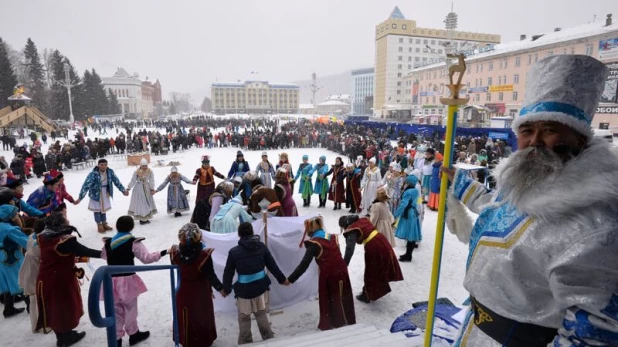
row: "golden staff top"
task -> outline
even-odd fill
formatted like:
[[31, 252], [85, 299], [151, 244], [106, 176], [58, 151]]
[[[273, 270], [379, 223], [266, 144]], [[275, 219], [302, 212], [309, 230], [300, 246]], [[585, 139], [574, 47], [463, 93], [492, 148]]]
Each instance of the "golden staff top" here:
[[[469, 100], [469, 95], [465, 98], [460, 98], [459, 93], [463, 85], [461, 83], [467, 67], [466, 68], [465, 58], [464, 54], [447, 54], [447, 58], [457, 58], [459, 63], [451, 65], [448, 69], [449, 71], [449, 78], [450, 84], [446, 85], [449, 89], [451, 94], [451, 98], [440, 98], [440, 102], [445, 105], [458, 106], [467, 104]], [[454, 83], [454, 77], [455, 73], [459, 73], [457, 83]]]

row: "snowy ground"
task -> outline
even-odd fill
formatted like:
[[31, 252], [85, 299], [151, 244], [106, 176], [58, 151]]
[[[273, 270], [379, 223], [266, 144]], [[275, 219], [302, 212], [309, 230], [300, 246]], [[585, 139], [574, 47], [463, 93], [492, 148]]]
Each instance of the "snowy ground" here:
[[[390, 284], [393, 292], [380, 300], [369, 305], [355, 301], [357, 322], [373, 325], [381, 329], [388, 329], [396, 317], [411, 308], [412, 302], [428, 300], [429, 288], [437, 213], [427, 209], [423, 226], [424, 240], [414, 254], [413, 263], [401, 263], [405, 281]], [[168, 271], [141, 273], [140, 275], [150, 290], [139, 298], [139, 320], [140, 330], [151, 330], [151, 338], [139, 345], [144, 346], [172, 346], [172, 315]], [[447, 232], [445, 239], [441, 272], [439, 296], [448, 298], [457, 304], [466, 299], [466, 293], [462, 285], [468, 248]], [[154, 195], [159, 211], [150, 225], [136, 225], [134, 235], [146, 238], [145, 245], [151, 250], [162, 250], [177, 242], [176, 231], [191, 218], [189, 212], [178, 218], [166, 214], [166, 192]], [[272, 316], [272, 327], [277, 337], [292, 335], [316, 329], [318, 318], [318, 303], [314, 299], [285, 308], [282, 314]], [[204, 149], [193, 148], [185, 152], [151, 157], [153, 165], [159, 160], [182, 162], [178, 171], [190, 178], [200, 165], [200, 156], [207, 154], [211, 156], [211, 164], [226, 176], [238, 148]], [[0, 320], [0, 333], [4, 346], [32, 345], [51, 346], [56, 342], [53, 335], [31, 334], [28, 316], [24, 313], [13, 318]], [[82, 243], [92, 248], [102, 247], [101, 235], [97, 233], [92, 213], [87, 210], [88, 198], [77, 206], [70, 205], [68, 215], [71, 222], [83, 235]], [[214, 346], [236, 346], [238, 328], [236, 313], [216, 313], [218, 336]], [[86, 311], [77, 329], [88, 332], [81, 345], [102, 346], [106, 345], [105, 329], [93, 328]], [[315, 163], [320, 155], [326, 155], [328, 164], [334, 163], [337, 154], [323, 149], [287, 149], [295, 171], [303, 154], [309, 155], [310, 162]], [[314, 199], [312, 208], [299, 208], [300, 215], [311, 209], [324, 215], [327, 230], [332, 233], [339, 233], [338, 218], [345, 212], [332, 210], [333, 204], [329, 202], [326, 209], [317, 209], [317, 199]], [[363, 285], [363, 247], [357, 247], [349, 269], [354, 292], [359, 293]], [[77, 171], [68, 171], [64, 173], [68, 192], [76, 198], [89, 169]], [[116, 191], [112, 210], [107, 214], [110, 225], [114, 226], [117, 218], [127, 212], [130, 197], [125, 197]], [[135, 167], [127, 167], [126, 160], [116, 161], [108, 155], [109, 166], [117, 173], [125, 187], [129, 182]], [[158, 185], [169, 172], [170, 168], [151, 165]], [[260, 159], [261, 151], [242, 151], [253, 169]], [[25, 188], [25, 198], [42, 183], [34, 177]], [[86, 281], [82, 287], [82, 295], [87, 310], [87, 297], [90, 283]], [[191, 205], [195, 201], [196, 186], [186, 185], [191, 191]], [[268, 151], [269, 158], [274, 162], [281, 151]], [[260, 341], [259, 333], [254, 323], [253, 328], [254, 341]], [[395, 251], [398, 255], [404, 252], [404, 243], [399, 243]], [[12, 152], [0, 151], [9, 162], [13, 157]], [[105, 265], [104, 261], [93, 259], [92, 263], [94, 267]], [[295, 193], [297, 206], [303, 206], [300, 195]], [[159, 264], [169, 264], [169, 258], [165, 257]], [[86, 268], [86, 274], [91, 277], [92, 271]], [[47, 153], [47, 146], [43, 145], [43, 153]], [[341, 235], [340, 245], [346, 245]], [[18, 140], [19, 145], [26, 140]]]

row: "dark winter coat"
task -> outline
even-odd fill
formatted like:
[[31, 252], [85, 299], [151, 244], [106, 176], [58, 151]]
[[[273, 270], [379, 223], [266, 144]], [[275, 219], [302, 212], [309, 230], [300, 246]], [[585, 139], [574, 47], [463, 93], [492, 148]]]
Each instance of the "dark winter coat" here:
[[[240, 275], [249, 275], [264, 271], [266, 267], [277, 280], [281, 284], [285, 282], [286, 278], [280, 270], [270, 252], [264, 243], [260, 241], [260, 237], [257, 234], [249, 237], [243, 237], [238, 241], [238, 245], [229, 251], [228, 257], [223, 277], [224, 292], [231, 293], [232, 281], [236, 271]], [[261, 279], [248, 283], [241, 283], [237, 282], [233, 284], [235, 297], [250, 299], [258, 297], [270, 289], [271, 279], [266, 276]]]

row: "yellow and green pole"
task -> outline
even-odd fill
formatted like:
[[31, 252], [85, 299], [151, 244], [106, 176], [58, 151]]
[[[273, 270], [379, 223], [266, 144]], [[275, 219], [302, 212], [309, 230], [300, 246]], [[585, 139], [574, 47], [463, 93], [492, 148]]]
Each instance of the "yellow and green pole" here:
[[[431, 347], [434, 327], [436, 302], [438, 294], [440, 272], [444, 238], [446, 205], [448, 186], [448, 179], [447, 175], [442, 175], [440, 189], [438, 216], [436, 231], [430, 288], [424, 342], [424, 347]], [[462, 86], [461, 81], [465, 73], [466, 67], [463, 54], [458, 56], [449, 56], [449, 58], [458, 58], [458, 64], [449, 66], [449, 75], [451, 83], [448, 87], [451, 93], [451, 98], [440, 98], [441, 103], [448, 106], [445, 142], [444, 151], [444, 160], [442, 165], [446, 167], [452, 167], [453, 152], [458, 110], [461, 105], [465, 105], [468, 101], [468, 98], [459, 99], [459, 91]], [[457, 83], [453, 83], [454, 73], [459, 73]]]

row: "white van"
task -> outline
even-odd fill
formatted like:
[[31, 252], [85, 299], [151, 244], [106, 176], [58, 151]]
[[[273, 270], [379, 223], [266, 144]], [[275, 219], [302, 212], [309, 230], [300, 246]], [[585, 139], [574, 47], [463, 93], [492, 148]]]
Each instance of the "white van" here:
[[613, 133], [611, 130], [603, 129], [593, 129], [593, 136], [597, 138], [602, 138], [606, 140], [611, 143], [613, 143]]

